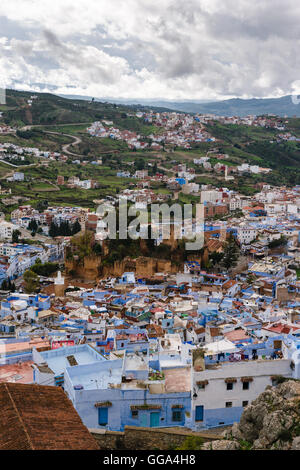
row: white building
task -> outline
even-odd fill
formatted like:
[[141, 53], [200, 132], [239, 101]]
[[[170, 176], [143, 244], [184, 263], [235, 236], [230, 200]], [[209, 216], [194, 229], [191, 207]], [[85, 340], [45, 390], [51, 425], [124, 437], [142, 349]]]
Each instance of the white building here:
[[[295, 353], [292, 357], [295, 366], [292, 372], [290, 354], [286, 353], [283, 359], [260, 358], [246, 361], [241, 360], [237, 362], [215, 362], [210, 365], [204, 364], [204, 360], [195, 362], [192, 373], [193, 386], [192, 395], [192, 413], [195, 430], [232, 424], [239, 421], [244, 408], [259, 396], [267, 386], [273, 385], [275, 376], [296, 377], [299, 372], [298, 360], [294, 359]], [[217, 343], [213, 343], [214, 351], [207, 350], [209, 345], [205, 346], [206, 351], [205, 356], [227, 354], [238, 355], [239, 351], [234, 344], [224, 340]]]
[[237, 195], [237, 196], [232, 197], [230, 200], [229, 206], [231, 211], [233, 211], [237, 209], [242, 209], [248, 205], [249, 203], [249, 198], [247, 197], [241, 197]]
[[15, 172], [13, 175], [13, 181], [24, 181], [24, 173], [19, 172]]
[[257, 230], [253, 228], [248, 226], [245, 227], [238, 227], [237, 232], [237, 237], [238, 241], [242, 244], [248, 244], [256, 238], [257, 234]]
[[18, 226], [15, 225], [5, 221], [1, 220], [0, 223], [0, 239], [10, 239], [12, 238], [12, 234], [14, 230], [18, 229]]
[[201, 203], [209, 202], [214, 203], [215, 203], [222, 200], [222, 192], [215, 190], [208, 190], [206, 191], [201, 191]]

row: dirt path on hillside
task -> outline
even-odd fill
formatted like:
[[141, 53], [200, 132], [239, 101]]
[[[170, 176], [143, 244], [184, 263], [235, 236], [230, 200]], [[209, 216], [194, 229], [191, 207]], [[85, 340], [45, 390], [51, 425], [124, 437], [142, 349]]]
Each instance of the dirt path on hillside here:
[[[28, 165], [23, 165], [17, 166], [9, 163], [3, 160], [0, 160], [0, 162], [6, 164], [10, 166], [12, 166], [20, 171], [22, 168], [26, 168], [38, 166], [40, 165], [39, 163], [35, 163]], [[0, 178], [0, 180], [3, 180], [13, 175], [15, 171], [15, 170], [11, 171], [10, 171]]]

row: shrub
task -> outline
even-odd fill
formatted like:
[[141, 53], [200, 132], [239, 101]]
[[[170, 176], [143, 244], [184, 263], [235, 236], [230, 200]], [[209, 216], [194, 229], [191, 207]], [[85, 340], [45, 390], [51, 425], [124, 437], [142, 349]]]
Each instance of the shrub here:
[[178, 450], [201, 450], [203, 443], [204, 443], [203, 438], [202, 438], [198, 436], [188, 436], [180, 446], [175, 449]]

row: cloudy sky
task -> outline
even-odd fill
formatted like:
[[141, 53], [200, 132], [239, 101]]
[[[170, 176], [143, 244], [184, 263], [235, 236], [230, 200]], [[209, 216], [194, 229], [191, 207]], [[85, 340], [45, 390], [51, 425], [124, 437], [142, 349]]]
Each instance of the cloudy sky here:
[[271, 97], [300, 92], [300, 0], [81, 0], [1, 0], [0, 5], [0, 85], [24, 90], [49, 91], [62, 94], [85, 95], [103, 98], [194, 99], [225, 99], [233, 97]]

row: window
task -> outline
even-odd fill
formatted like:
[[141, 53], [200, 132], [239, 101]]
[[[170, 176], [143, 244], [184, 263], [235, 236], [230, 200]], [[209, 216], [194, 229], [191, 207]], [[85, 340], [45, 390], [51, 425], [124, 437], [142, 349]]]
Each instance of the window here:
[[247, 406], [249, 402], [247, 401], [243, 401], [242, 404], [243, 407], [246, 407]]
[[243, 390], [249, 390], [249, 382], [243, 382]]
[[106, 426], [108, 423], [108, 408], [106, 407], [102, 407], [98, 408], [98, 424], [101, 426]]
[[232, 406], [232, 402], [226, 402], [225, 406], [227, 407], [225, 408], [231, 408]]
[[183, 421], [182, 420], [182, 412], [179, 410], [174, 410], [172, 414], [172, 421], [177, 422]]
[[132, 418], [138, 418], [138, 410], [132, 410], [131, 414], [132, 416]]
[[234, 383], [231, 382], [227, 383], [227, 390], [233, 390], [233, 384]]

